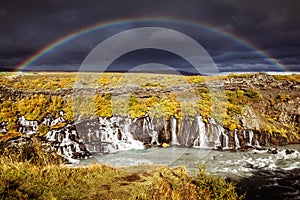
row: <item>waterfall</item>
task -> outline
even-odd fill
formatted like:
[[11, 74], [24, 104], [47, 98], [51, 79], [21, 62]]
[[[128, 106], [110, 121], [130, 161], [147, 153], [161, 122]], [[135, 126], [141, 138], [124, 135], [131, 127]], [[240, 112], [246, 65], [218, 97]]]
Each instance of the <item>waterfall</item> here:
[[157, 131], [154, 131], [153, 129], [151, 136], [152, 136], [151, 143], [151, 144], [155, 144], [156, 143], [157, 145], [161, 145], [160, 144], [158, 141], [158, 135]]
[[100, 131], [98, 130], [96, 130], [96, 137], [99, 138], [100, 138]]
[[65, 131], [65, 136], [62, 140], [62, 143], [69, 144], [71, 142], [69, 137], [69, 133], [70, 134], [68, 130]]
[[253, 138], [254, 134], [252, 130], [249, 130], [248, 133], [249, 139], [248, 146], [252, 146]]
[[102, 137], [101, 143], [105, 143], [106, 149], [105, 147], [107, 153], [114, 152], [122, 150], [136, 149], [140, 149], [144, 148], [144, 147], [143, 143], [139, 141], [134, 139], [133, 136], [130, 131], [131, 119], [130, 117], [125, 117], [127, 118], [123, 119], [120, 117], [113, 117], [110, 119], [105, 119], [101, 121], [100, 125], [102, 128], [102, 132], [100, 132], [106, 136], [107, 137]]
[[255, 139], [255, 147], [261, 148], [261, 147], [258, 140]]
[[122, 140], [129, 140], [133, 139], [133, 138], [130, 132], [131, 119], [130, 117], [127, 117], [124, 119], [123, 126], [121, 129], [122, 135], [121, 138], [122, 136]]
[[[191, 126], [191, 120], [186, 116], [179, 126], [183, 129], [178, 130], [177, 126], [178, 120], [173, 116], [167, 121], [159, 121], [155, 118], [151, 120], [148, 114], [143, 117], [132, 119], [129, 116], [125, 117], [120, 116], [106, 117], [102, 117], [74, 122], [74, 124], [69, 123], [62, 128], [56, 128], [48, 132], [45, 137], [53, 146], [57, 150], [69, 157], [80, 157], [87, 153], [86, 149], [91, 152], [101, 154], [133, 149], [143, 149], [145, 144], [155, 144], [159, 145], [159, 142], [167, 141], [171, 138], [170, 145], [180, 145], [180, 143], [197, 148], [206, 148], [213, 147], [214, 141], [214, 148], [223, 149], [230, 149], [233, 144], [236, 150], [243, 146], [261, 147], [254, 132], [249, 129], [244, 129], [241, 136], [236, 128], [232, 135], [212, 118], [208, 119], [209, 123], [206, 125], [203, 121], [202, 116], [198, 115], [194, 118]], [[49, 122], [52, 123], [51, 119]]]
[[153, 128], [153, 124], [152, 124], [150, 119], [148, 115], [147, 114], [144, 118], [143, 123], [143, 134], [146, 135], [150, 134], [152, 132]]
[[246, 130], [243, 130], [243, 135], [245, 141], [246, 138]]
[[71, 158], [73, 154], [71, 147], [71, 145], [70, 145], [66, 147], [67, 151], [66, 149], [67, 155], [70, 159]]
[[229, 149], [229, 136], [226, 134], [224, 133], [222, 134], [225, 139], [225, 145], [223, 145], [223, 149]]
[[46, 135], [46, 138], [50, 141], [56, 141], [56, 137], [55, 139], [56, 133], [58, 131], [54, 130], [51, 130], [53, 131], [49, 131]]
[[241, 148], [238, 137], [237, 133], [237, 129], [235, 129], [234, 132], [235, 148], [237, 149]]
[[177, 138], [177, 134], [176, 131], [177, 133], [176, 127], [177, 129], [177, 122], [176, 118], [172, 116], [170, 120], [171, 130], [171, 145], [180, 145]]
[[[221, 137], [225, 137], [228, 135], [224, 136], [225, 135], [225, 131], [223, 127], [216, 122], [215, 119], [211, 118], [209, 120], [209, 123], [213, 126], [215, 131], [214, 135], [216, 136], [216, 139], [214, 143], [215, 148], [223, 147], [223, 138], [221, 141]], [[226, 147], [226, 144], [225, 145]]]
[[[143, 118], [143, 135], [144, 137], [148, 135], [151, 136], [151, 144], [155, 144], [159, 145], [160, 143], [158, 141], [158, 133], [155, 129], [154, 131], [154, 127], [153, 123], [148, 114]], [[136, 122], [136, 119], [135, 120]]]
[[206, 148], [208, 147], [206, 143], [206, 137], [205, 124], [202, 119], [202, 116], [198, 115], [197, 114], [196, 118], [199, 130], [199, 135], [196, 139], [194, 143], [194, 147], [202, 148]]
[[79, 144], [75, 144], [75, 152], [80, 153], [78, 152], [82, 152], [81, 151]]
[[91, 141], [91, 134], [93, 134], [89, 132], [87, 133], [88, 139], [89, 144]]

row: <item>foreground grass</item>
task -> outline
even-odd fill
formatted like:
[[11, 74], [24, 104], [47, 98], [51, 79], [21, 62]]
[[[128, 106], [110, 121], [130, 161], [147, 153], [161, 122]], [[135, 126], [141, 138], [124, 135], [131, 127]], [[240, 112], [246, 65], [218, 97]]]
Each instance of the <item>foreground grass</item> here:
[[196, 177], [190, 177], [183, 166], [173, 169], [165, 167], [156, 170], [152, 172], [134, 173], [130, 173], [112, 168], [104, 165], [94, 165], [87, 167], [77, 167], [55, 166], [40, 167], [27, 163], [21, 163], [7, 164], [1, 163], [0, 174], [0, 195], [1, 199], [240, 199], [236, 193], [234, 185], [230, 183], [226, 183], [224, 179], [206, 176], [201, 170]]
[[199, 172], [192, 176], [189, 175], [184, 167], [179, 167], [172, 169], [168, 167], [146, 166], [133, 167], [116, 169], [105, 165], [91, 165], [87, 167], [70, 167], [58, 164], [60, 159], [43, 151], [44, 147], [37, 142], [33, 142], [20, 147], [18, 151], [13, 151], [8, 148], [2, 149], [0, 160], [0, 199], [243, 199], [235, 193], [235, 187], [233, 183], [228, 183], [222, 178], [210, 176], [206, 175], [205, 170], [199, 167]]

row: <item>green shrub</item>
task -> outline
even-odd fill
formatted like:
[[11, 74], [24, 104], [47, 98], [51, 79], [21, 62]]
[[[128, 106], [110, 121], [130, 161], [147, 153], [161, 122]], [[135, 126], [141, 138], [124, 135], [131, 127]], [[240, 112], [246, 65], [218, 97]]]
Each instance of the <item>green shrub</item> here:
[[245, 91], [244, 95], [249, 98], [252, 99], [260, 100], [261, 98], [261, 96], [259, 92], [253, 89], [248, 89], [250, 90]]

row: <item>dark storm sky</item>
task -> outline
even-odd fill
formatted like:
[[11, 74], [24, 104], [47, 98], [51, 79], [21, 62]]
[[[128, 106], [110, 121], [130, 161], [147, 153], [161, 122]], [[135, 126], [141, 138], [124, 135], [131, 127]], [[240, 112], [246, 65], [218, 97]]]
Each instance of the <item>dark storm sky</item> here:
[[[165, 19], [201, 22], [239, 36], [253, 44], [269, 54], [285, 66], [288, 71], [300, 71], [300, 1], [294, 0], [209, 0], [187, 0], [183, 1], [171, 0], [162, 1], [156, 0], [149, 1], [133, 0], [110, 0], [90, 1], [74, 0], [70, 1], [62, 0], [9, 0], [11, 1], [0, 1], [0, 70], [12, 70], [33, 54], [54, 41], [80, 29], [98, 23], [113, 21], [127, 18], [136, 19], [151, 18], [155, 20]], [[253, 55], [246, 49], [236, 47], [234, 41], [230, 41], [216, 42], [212, 37], [210, 32], [198, 32], [198, 29], [181, 24], [173, 25], [169, 28], [175, 27], [194, 38], [205, 47], [221, 71], [274, 71], [282, 70], [272, 62], [268, 62], [262, 57]], [[28, 69], [76, 70], [89, 51], [105, 38], [109, 37], [111, 33], [115, 33], [127, 28], [123, 26], [119, 27], [116, 25], [90, 35], [69, 42], [53, 53], [28, 67]], [[145, 60], [145, 54], [156, 55], [165, 55], [161, 52], [138, 52], [133, 56], [126, 56], [118, 62], [128, 62], [134, 57], [141, 56]], [[177, 60], [166, 53], [167, 58], [161, 56], [157, 59]], [[216, 38], [224, 36], [216, 35]]]

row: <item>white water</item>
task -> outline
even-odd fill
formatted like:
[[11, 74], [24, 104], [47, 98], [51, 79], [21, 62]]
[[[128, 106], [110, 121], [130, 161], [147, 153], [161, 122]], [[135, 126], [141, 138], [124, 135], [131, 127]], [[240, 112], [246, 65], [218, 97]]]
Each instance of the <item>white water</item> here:
[[[113, 153], [119, 151], [134, 149], [143, 149], [144, 147], [143, 143], [137, 140], [135, 140], [130, 132], [130, 128], [131, 120], [130, 118], [126, 118], [123, 122], [121, 122], [121, 118], [117, 117], [113, 117], [109, 119], [99, 117], [99, 124], [104, 127], [99, 129], [101, 130], [97, 130], [95, 132], [89, 133], [87, 134], [92, 134], [96, 137], [99, 133], [97, 132], [101, 131], [101, 137], [100, 141], [104, 151], [100, 152], [100, 153]], [[90, 149], [88, 148], [89, 151], [94, 152], [99, 152], [97, 149]], [[118, 127], [114, 126], [114, 124], [119, 124], [119, 130]]]
[[180, 145], [177, 138], [177, 121], [175, 117], [174, 119], [173, 115], [170, 120], [171, 130], [171, 145]]
[[[132, 166], [136, 166], [144, 164], [167, 165], [171, 167], [181, 166], [185, 166], [192, 176], [198, 169], [198, 163], [202, 166], [206, 166], [206, 170], [208, 174], [217, 175], [230, 178], [238, 183], [241, 193], [247, 192], [247, 199], [257, 199], [261, 200], [270, 199], [299, 199], [300, 195], [299, 191], [300, 187], [299, 175], [300, 171], [300, 145], [287, 145], [289, 146], [280, 147], [277, 154], [273, 154], [265, 150], [253, 150], [246, 152], [237, 151], [233, 152], [194, 148], [180, 148], [176, 147], [164, 148], [153, 147], [148, 149], [123, 151], [113, 154], [108, 154], [101, 156], [95, 156], [95, 159], [82, 160], [79, 165], [88, 165], [95, 162], [106, 164], [115, 167]], [[294, 152], [287, 154], [285, 149], [294, 149]]]
[[56, 130], [51, 130], [53, 131], [49, 131], [46, 135], [46, 139], [50, 141], [56, 141], [55, 137], [57, 132]]
[[238, 137], [237, 133], [237, 129], [235, 129], [234, 132], [235, 148], [237, 149], [241, 148]]
[[246, 130], [243, 130], [243, 135], [245, 139], [246, 137]]
[[[141, 164], [157, 164], [168, 165], [172, 167], [176, 166], [185, 165], [190, 172], [197, 169], [198, 164], [205, 165], [207, 166], [207, 171], [212, 174], [216, 174], [237, 179], [250, 176], [257, 170], [261, 169], [274, 171], [275, 170], [285, 170], [300, 169], [300, 154], [298, 150], [300, 150], [300, 145], [298, 145], [297, 150], [290, 154], [286, 154], [284, 146], [278, 150], [278, 154], [272, 154], [265, 150], [255, 150], [244, 152], [237, 151], [235, 152], [193, 148], [177, 148], [179, 147], [163, 148], [153, 147], [148, 149], [123, 151], [113, 154], [108, 154], [101, 156], [97, 156], [95, 157], [98, 162], [108, 164], [114, 166], [133, 166]], [[84, 164], [88, 164], [88, 161], [80, 161]], [[296, 147], [295, 145], [290, 147]]]
[[199, 148], [208, 148], [206, 141], [207, 140], [206, 136], [205, 123], [203, 121], [201, 116], [199, 115], [197, 115], [196, 118], [198, 126], [199, 131], [199, 135], [194, 142], [194, 147]]
[[248, 146], [252, 146], [253, 138], [254, 134], [252, 130], [249, 130], [248, 133], [249, 139]]
[[223, 133], [223, 137], [225, 138], [225, 146], [222, 148], [225, 150], [230, 148], [229, 145], [229, 136], [227, 134]]
[[[217, 140], [215, 142], [215, 147], [221, 147], [223, 146], [221, 141], [224, 141], [220, 139], [221, 137], [222, 136], [226, 138], [227, 138], [227, 134], [226, 136], [225, 131], [224, 129], [221, 125], [217, 124], [216, 126], [217, 136]], [[227, 147], [228, 149], [228, 146], [225, 145], [225, 149]], [[226, 143], [228, 144], [228, 139]]]

